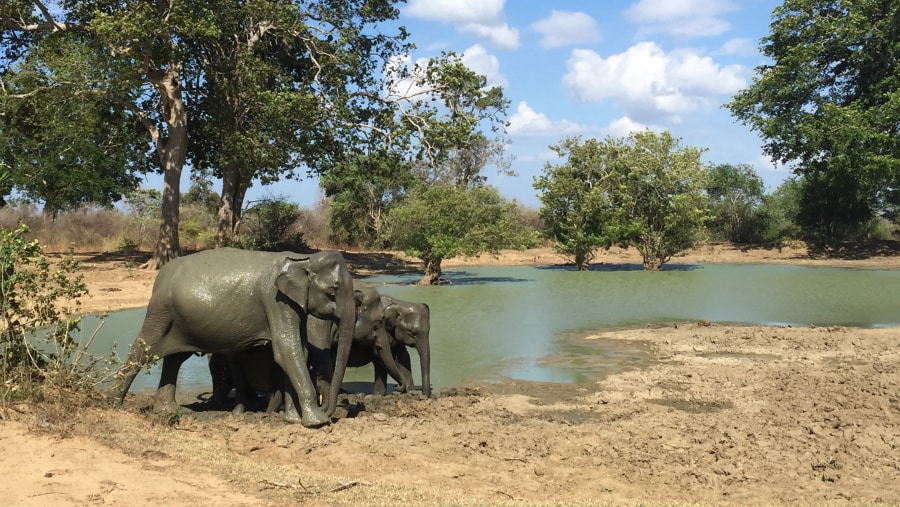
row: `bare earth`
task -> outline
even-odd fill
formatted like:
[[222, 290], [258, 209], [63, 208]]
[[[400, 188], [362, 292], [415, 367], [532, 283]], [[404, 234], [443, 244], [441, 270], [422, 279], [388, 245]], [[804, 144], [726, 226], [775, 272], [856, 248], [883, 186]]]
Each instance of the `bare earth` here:
[[[315, 431], [283, 423], [278, 416], [204, 411], [196, 393], [180, 393], [185, 410], [174, 422], [140, 410], [150, 402], [145, 395], [128, 395], [125, 410], [88, 408], [62, 418], [46, 405], [0, 408], [0, 496], [4, 505], [413, 505], [900, 505], [900, 329], [741, 327], [702, 322], [597, 333], [584, 341], [599, 344], [609, 340], [637, 342], [652, 354], [651, 366], [605, 377], [592, 386], [509, 381], [501, 384], [458, 386], [424, 400], [418, 393], [380, 397], [347, 395], [333, 425]], [[743, 251], [729, 246], [705, 246], [672, 262], [788, 263], [900, 270], [900, 253], [894, 244], [884, 244], [857, 250], [810, 252], [803, 248]], [[86, 311], [105, 311], [146, 305], [155, 274], [133, 269], [142, 257], [86, 254], [83, 271], [93, 296], [84, 302]], [[446, 261], [444, 266], [498, 264], [556, 264], [564, 261], [548, 249]], [[357, 275], [405, 268], [403, 259], [390, 253], [346, 254]], [[616, 250], [598, 256], [596, 263], [640, 263], [637, 252]]]

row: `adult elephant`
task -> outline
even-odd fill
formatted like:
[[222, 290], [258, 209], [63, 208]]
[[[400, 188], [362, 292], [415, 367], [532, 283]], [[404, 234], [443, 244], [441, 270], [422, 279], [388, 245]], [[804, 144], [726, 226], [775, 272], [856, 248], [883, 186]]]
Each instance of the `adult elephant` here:
[[[309, 255], [247, 251], [229, 248], [222, 248], [178, 258], [166, 264], [157, 276], [144, 322], [110, 394], [121, 402], [139, 371], [155, 357], [163, 358], [162, 372], [154, 403], [154, 410], [171, 411], [177, 408], [174, 395], [178, 371], [185, 360], [196, 352], [231, 354], [271, 342], [273, 359], [286, 374], [288, 391], [285, 401], [285, 420], [315, 427], [328, 423], [335, 409], [351, 346], [356, 317], [351, 276], [342, 255], [332, 250]], [[307, 367], [308, 342], [322, 339], [310, 335], [309, 323], [314, 317], [336, 323], [336, 342], [330, 393], [326, 393], [324, 410], [318, 405], [316, 392]]]
[[[351, 367], [358, 367], [373, 363], [375, 371], [373, 393], [381, 395], [386, 394], [387, 374], [391, 375], [398, 383], [395, 391], [402, 392], [413, 390], [415, 385], [411, 371], [411, 360], [407, 347], [415, 348], [419, 354], [422, 380], [422, 392], [427, 396], [431, 396], [430, 375], [430, 309], [427, 304], [406, 302], [379, 293], [373, 288], [362, 288], [355, 291], [357, 315], [353, 344], [347, 364]], [[310, 343], [311, 358], [329, 349], [332, 354], [337, 350], [337, 334], [329, 348], [327, 343]], [[330, 371], [318, 372], [319, 391], [327, 391], [332, 388], [328, 381]], [[311, 318], [311, 326], [328, 330], [332, 323]], [[313, 368], [326, 362], [313, 360]], [[315, 336], [326, 336], [326, 331], [319, 331]]]

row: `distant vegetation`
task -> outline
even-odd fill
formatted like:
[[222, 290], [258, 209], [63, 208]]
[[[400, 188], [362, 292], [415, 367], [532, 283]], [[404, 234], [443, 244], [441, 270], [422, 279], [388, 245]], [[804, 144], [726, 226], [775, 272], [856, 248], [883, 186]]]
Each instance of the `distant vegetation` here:
[[[621, 139], [564, 139], [550, 147], [559, 155], [534, 182], [543, 207], [528, 210], [486, 183], [485, 169], [512, 176], [505, 129], [510, 102], [503, 90], [466, 66], [461, 56], [451, 52], [409, 65], [395, 58], [412, 50], [414, 33], [377, 31], [399, 17], [397, 0], [337, 0], [308, 7], [305, 2], [268, 0], [230, 4], [211, 10], [190, 0], [176, 8], [145, 9], [142, 3], [68, 1], [48, 11], [41, 2], [23, 0], [0, 6], [0, 151], [0, 227], [9, 232], [25, 222], [44, 246], [60, 251], [72, 244], [87, 250], [139, 250], [153, 252], [146, 268], [157, 268], [185, 251], [229, 245], [258, 249], [352, 248], [357, 249], [401, 249], [425, 262], [424, 283], [439, 282], [442, 258], [548, 243], [585, 269], [598, 248], [633, 245], [642, 253], [645, 269], [657, 270], [675, 254], [705, 240], [777, 246], [797, 239], [821, 243], [893, 238], [900, 215], [900, 66], [900, 2], [786, 1], [772, 12], [771, 33], [759, 42], [768, 63], [757, 68], [753, 82], [724, 106], [762, 137], [764, 153], [794, 175], [769, 193], [752, 167], [741, 163], [701, 164], [702, 147], [686, 146], [671, 132], [635, 132]], [[308, 210], [279, 195], [248, 203], [247, 189], [309, 174], [318, 176], [325, 199]], [[163, 189], [137, 189], [142, 176], [152, 170], [165, 176]], [[192, 169], [192, 187], [183, 193], [180, 184], [183, 167]]]

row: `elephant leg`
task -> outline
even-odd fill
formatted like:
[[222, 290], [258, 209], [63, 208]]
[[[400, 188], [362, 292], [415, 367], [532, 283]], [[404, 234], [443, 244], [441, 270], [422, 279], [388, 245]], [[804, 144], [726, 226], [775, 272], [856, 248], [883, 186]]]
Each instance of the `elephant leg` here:
[[[236, 404], [232, 411], [233, 414], [238, 415], [245, 413], [248, 407], [252, 407], [257, 399], [256, 393], [250, 383], [245, 370], [246, 365], [237, 359], [236, 354], [227, 354], [227, 360], [229, 368], [231, 372], [231, 378], [234, 386], [236, 398]], [[241, 355], [247, 352], [242, 352]]]
[[232, 370], [229, 366], [227, 356], [221, 353], [214, 353], [208, 355], [208, 365], [212, 381], [212, 394], [208, 403], [213, 407], [218, 408], [225, 406], [228, 395], [234, 387], [234, 383], [232, 374]]
[[[294, 340], [286, 338], [282, 340], [273, 341], [273, 351], [275, 360], [281, 367], [290, 381], [291, 387], [285, 395], [285, 420], [292, 423], [299, 422], [305, 427], [316, 427], [330, 423], [330, 419], [318, 405], [316, 394], [307, 365], [306, 351], [300, 339]], [[296, 413], [299, 408], [300, 414]]]
[[174, 413], [178, 408], [175, 398], [175, 392], [178, 373], [183, 362], [189, 358], [193, 353], [191, 352], [181, 352], [165, 356], [163, 360], [162, 368], [159, 385], [154, 402], [154, 409], [156, 412], [169, 413]]
[[[383, 338], [376, 338], [376, 353], [378, 357], [383, 363], [392, 377], [399, 382], [398, 390], [404, 390], [410, 388], [413, 384], [413, 380], [408, 370], [404, 372], [397, 363], [394, 357], [394, 347], [391, 347], [389, 339], [385, 337]], [[406, 348], [400, 347], [404, 352]]]
[[319, 401], [320, 397], [324, 401], [329, 395], [331, 388], [331, 379], [333, 375], [334, 365], [332, 351], [330, 348], [323, 350], [310, 344], [308, 353], [311, 377], [314, 381], [317, 393], [317, 404], [322, 405]]
[[383, 362], [379, 358], [375, 358], [372, 362], [375, 370], [375, 375], [373, 389], [373, 394], [381, 396], [385, 396], [387, 389], [387, 381], [388, 371]]

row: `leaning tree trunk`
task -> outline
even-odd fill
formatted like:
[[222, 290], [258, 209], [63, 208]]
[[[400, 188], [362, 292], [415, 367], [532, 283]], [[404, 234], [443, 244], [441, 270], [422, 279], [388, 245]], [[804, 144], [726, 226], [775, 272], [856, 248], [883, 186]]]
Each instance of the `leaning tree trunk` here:
[[419, 285], [436, 285], [440, 283], [441, 267], [442, 258], [429, 258], [424, 258], [425, 269], [425, 273], [422, 279], [420, 280]]
[[180, 184], [182, 171], [186, 160], [187, 146], [187, 112], [183, 99], [183, 91], [180, 78], [180, 64], [173, 63], [163, 70], [147, 72], [151, 84], [160, 92], [162, 113], [166, 123], [167, 131], [164, 139], [154, 127], [149, 128], [164, 172], [164, 185], [161, 209], [161, 222], [159, 236], [153, 257], [141, 267], [148, 269], [159, 269], [167, 262], [179, 256], [180, 248], [178, 231], [180, 199]]

